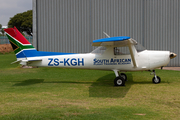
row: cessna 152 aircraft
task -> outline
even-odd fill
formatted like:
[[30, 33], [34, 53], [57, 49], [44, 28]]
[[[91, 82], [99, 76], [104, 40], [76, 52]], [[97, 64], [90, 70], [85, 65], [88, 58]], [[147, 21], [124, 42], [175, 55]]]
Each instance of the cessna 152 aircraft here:
[[114, 86], [124, 86], [127, 79], [126, 74], [118, 72], [137, 71], [152, 71], [153, 76], [152, 82], [156, 84], [161, 82], [160, 77], [155, 75], [155, 69], [161, 67], [166, 66], [172, 58], [176, 57], [177, 55], [168, 51], [154, 51], [143, 49], [139, 49], [137, 42], [133, 39], [127, 36], [112, 37], [94, 40], [92, 46], [100, 46], [90, 53], [83, 54], [75, 53], [65, 53], [51, 52], [47, 52], [37, 51], [15, 27], [13, 28], [9, 28], [4, 30], [12, 46], [18, 60], [12, 63], [19, 63], [23, 65], [33, 66], [52, 67], [76, 68], [87, 69], [111, 70], [114, 71], [116, 77], [114, 80]]

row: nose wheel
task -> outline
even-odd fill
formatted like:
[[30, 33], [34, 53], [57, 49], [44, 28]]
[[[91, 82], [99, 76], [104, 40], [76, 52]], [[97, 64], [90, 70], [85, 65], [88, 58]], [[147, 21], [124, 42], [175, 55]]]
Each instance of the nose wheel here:
[[154, 77], [153, 76], [152, 82], [156, 84], [160, 83], [161, 82], [161, 78], [158, 76]]
[[151, 74], [155, 75], [154, 76], [152, 80], [153, 83], [156, 84], [157, 84], [161, 82], [161, 78], [158, 76], [156, 76], [155, 71], [154, 69], [153, 72]]

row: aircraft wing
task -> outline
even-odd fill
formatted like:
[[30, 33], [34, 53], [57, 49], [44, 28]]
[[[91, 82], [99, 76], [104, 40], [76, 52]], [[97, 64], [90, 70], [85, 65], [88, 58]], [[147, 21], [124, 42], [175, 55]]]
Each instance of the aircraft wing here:
[[136, 54], [137, 51], [135, 50], [134, 45], [138, 44], [137, 43], [136, 41], [131, 38], [127, 36], [121, 36], [117, 37], [114, 37], [106, 38], [95, 40], [94, 40], [92, 45], [95, 46], [106, 46], [121, 47], [128, 46], [130, 51], [130, 53], [133, 63], [134, 67], [137, 67], [137, 63], [135, 58]]
[[104, 38], [102, 39], [94, 40], [92, 46], [112, 46], [119, 47], [128, 46], [130, 44], [137, 44], [137, 42], [129, 37], [127, 36], [119, 36], [117, 37]]

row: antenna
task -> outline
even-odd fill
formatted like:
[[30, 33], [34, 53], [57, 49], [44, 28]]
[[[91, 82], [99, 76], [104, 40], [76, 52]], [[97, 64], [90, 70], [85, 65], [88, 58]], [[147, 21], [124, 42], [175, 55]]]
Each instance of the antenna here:
[[109, 39], [110, 37], [107, 33], [103, 31], [104, 35], [105, 34]]

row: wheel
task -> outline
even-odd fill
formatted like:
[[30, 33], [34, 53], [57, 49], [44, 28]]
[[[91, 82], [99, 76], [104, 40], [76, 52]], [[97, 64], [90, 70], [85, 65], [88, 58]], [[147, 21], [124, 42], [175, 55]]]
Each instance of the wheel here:
[[116, 77], [114, 80], [114, 85], [117, 86], [124, 86], [125, 85], [125, 81], [124, 78], [119, 76], [120, 77]]
[[152, 82], [156, 84], [160, 83], [161, 81], [161, 79], [158, 75], [156, 80], [155, 77], [153, 77]]
[[127, 81], [127, 77], [125, 73], [121, 73], [120, 76], [120, 77], [124, 78], [125, 81]]

